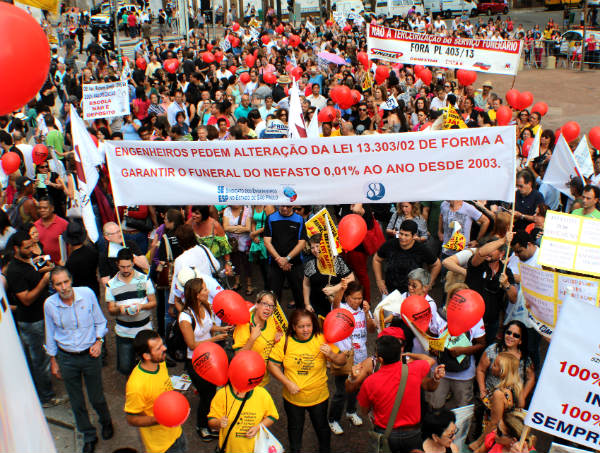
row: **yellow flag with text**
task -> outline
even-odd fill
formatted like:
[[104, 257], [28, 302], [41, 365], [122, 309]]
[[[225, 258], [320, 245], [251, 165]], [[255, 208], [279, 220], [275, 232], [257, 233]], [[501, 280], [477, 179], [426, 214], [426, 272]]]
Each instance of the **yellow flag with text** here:
[[466, 124], [460, 115], [452, 105], [449, 105], [444, 116], [444, 120], [443, 127], [444, 130], [451, 129], [455, 126], [457, 126], [462, 129], [463, 128], [467, 128]]
[[[337, 229], [327, 209], [323, 209], [306, 221], [306, 230], [309, 237], [318, 234], [322, 235], [320, 242], [320, 253], [317, 261], [317, 265], [319, 272], [325, 275], [336, 276], [334, 264], [335, 256], [342, 252], [341, 245], [338, 236]], [[333, 241], [330, 240], [330, 233], [333, 238]], [[333, 250], [334, 246], [336, 250]]]
[[54, 13], [57, 11], [58, 4], [58, 0], [19, 0], [18, 4], [19, 3], [32, 6], [38, 8]]

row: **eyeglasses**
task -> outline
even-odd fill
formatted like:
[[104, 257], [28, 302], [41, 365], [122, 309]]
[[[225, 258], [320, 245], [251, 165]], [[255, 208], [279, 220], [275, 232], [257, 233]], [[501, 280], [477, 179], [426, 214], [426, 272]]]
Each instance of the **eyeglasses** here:
[[511, 336], [516, 339], [520, 339], [522, 334], [508, 330], [505, 333], [506, 336]]
[[457, 435], [457, 431], [459, 430], [455, 430], [445, 435], [447, 438], [452, 439]]
[[107, 236], [111, 236], [119, 233], [119, 231], [115, 231], [113, 232], [106, 232], [105, 235]]
[[38, 165], [37, 168], [40, 169], [46, 169], [50, 167], [47, 165]]
[[365, 108], [360, 108], [359, 111], [363, 111], [365, 112], [368, 110]]
[[258, 303], [262, 305], [266, 308], [273, 310], [275, 307], [275, 305], [274, 304], [270, 304], [265, 302], [260, 302]]

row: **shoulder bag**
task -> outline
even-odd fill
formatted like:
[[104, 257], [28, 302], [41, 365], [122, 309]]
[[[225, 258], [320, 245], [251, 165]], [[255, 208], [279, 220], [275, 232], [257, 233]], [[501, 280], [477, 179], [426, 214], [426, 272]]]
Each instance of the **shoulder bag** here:
[[[239, 242], [238, 238], [233, 234], [229, 234], [231, 235], [228, 235], [228, 240], [230, 245], [233, 252], [239, 251]], [[245, 208], [242, 206], [240, 214], [238, 217], [237, 222], [235, 226], [240, 226], [242, 218]]]
[[246, 392], [246, 394], [234, 419], [225, 437], [222, 445], [220, 446], [217, 445], [215, 449], [215, 453], [223, 453], [227, 450], [226, 449], [227, 442], [233, 428], [236, 424], [240, 416], [244, 406], [248, 398], [248, 396], [249, 392]]
[[373, 431], [369, 431], [369, 435], [375, 442], [375, 446], [374, 453], [391, 453], [391, 450], [389, 446], [388, 440], [391, 434], [393, 427], [403, 396], [405, 392], [408, 375], [408, 367], [406, 364], [402, 364], [401, 379], [397, 392], [395, 401], [384, 434]]
[[157, 267], [157, 279], [156, 284], [158, 288], [167, 288], [171, 286], [173, 276], [174, 266], [174, 262], [173, 255], [170, 243], [166, 233], [163, 236], [165, 247], [166, 263], [163, 267], [160, 263]]

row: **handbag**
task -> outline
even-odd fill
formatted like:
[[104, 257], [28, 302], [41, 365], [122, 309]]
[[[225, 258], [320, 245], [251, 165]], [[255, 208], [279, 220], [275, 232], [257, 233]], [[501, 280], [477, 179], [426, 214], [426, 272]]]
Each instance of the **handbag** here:
[[347, 359], [344, 365], [338, 365], [333, 362], [329, 363], [331, 373], [333, 376], [337, 376], [350, 375], [352, 370], [352, 367], [354, 363], [354, 350], [350, 350], [348, 351], [344, 351]]
[[460, 337], [465, 336], [470, 341], [469, 332], [466, 332], [458, 337], [454, 337], [456, 340], [452, 337], [448, 337], [447, 341], [446, 346], [443, 351], [439, 352], [438, 363], [441, 365], [445, 365], [446, 371], [451, 372], [459, 372], [467, 370], [470, 366], [471, 362], [470, 356], [466, 356], [460, 361], [455, 357], [450, 354], [448, 346], [452, 347], [452, 342], [456, 343]]
[[199, 244], [199, 246], [204, 252], [209, 262], [211, 270], [211, 275], [214, 279], [218, 281], [223, 288], [230, 289], [229, 283], [225, 274], [221, 274], [217, 269], [213, 261], [212, 256], [206, 246]]
[[384, 433], [379, 433], [373, 430], [368, 432], [370, 436], [375, 442], [375, 446], [374, 453], [391, 453], [391, 450], [389, 446], [388, 440], [391, 434], [393, 427], [403, 396], [405, 392], [408, 375], [408, 367], [406, 364], [402, 364], [401, 378], [399, 386], [396, 394], [396, 398]]
[[127, 228], [133, 229], [142, 232], [146, 233], [152, 231], [153, 227], [152, 221], [149, 216], [144, 219], [139, 219], [125, 215], [124, 218], [125, 223]]
[[[238, 238], [232, 235], [227, 237], [230, 245], [232, 249], [232, 251], [239, 251], [239, 242]], [[240, 225], [241, 220], [244, 212], [244, 207], [242, 207], [241, 210], [240, 214], [237, 220], [236, 226]]]
[[218, 444], [215, 448], [215, 453], [224, 453], [226, 449], [226, 445], [231, 432], [233, 428], [237, 422], [241, 414], [243, 408], [248, 398], [248, 396], [250, 392], [247, 392], [233, 421], [229, 428], [227, 433], [224, 439], [223, 443], [219, 448]]
[[82, 209], [80, 201], [78, 198], [78, 190], [76, 182], [72, 175], [69, 175], [69, 177], [73, 178], [75, 193], [73, 198], [68, 198], [67, 206], [66, 217], [70, 219], [79, 219], [83, 217]]
[[372, 255], [376, 253], [385, 241], [385, 236], [384, 238], [383, 232], [379, 223], [373, 216], [373, 224], [372, 228], [368, 230], [363, 240], [362, 244], [365, 250], [368, 255]]
[[254, 453], [283, 453], [284, 449], [282, 445], [278, 440], [265, 426], [261, 424], [259, 432], [256, 439], [254, 449]]
[[156, 268], [157, 273], [157, 277], [156, 282], [158, 288], [167, 288], [171, 286], [173, 275], [174, 267], [174, 263], [172, 251], [168, 238], [166, 234], [162, 235], [165, 243], [166, 261], [168, 262], [163, 267], [160, 263]]

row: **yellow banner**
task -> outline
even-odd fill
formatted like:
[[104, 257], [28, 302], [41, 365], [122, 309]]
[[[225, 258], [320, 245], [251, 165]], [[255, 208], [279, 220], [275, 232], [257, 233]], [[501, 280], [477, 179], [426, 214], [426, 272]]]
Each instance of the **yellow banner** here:
[[322, 235], [320, 243], [320, 252], [317, 264], [320, 274], [335, 276], [334, 261], [334, 256], [330, 244], [329, 231], [331, 231], [337, 254], [341, 253], [342, 251], [338, 236], [337, 229], [331, 217], [325, 207], [306, 222], [306, 230], [309, 237], [319, 233]]
[[367, 70], [366, 73], [366, 75], [362, 85], [362, 90], [365, 91], [371, 89], [373, 85], [370, 73], [371, 72]]
[[53, 13], [57, 13], [58, 0], [19, 0], [19, 3], [28, 5], [39, 8], [43, 10], [46, 10]]
[[273, 315], [273, 319], [281, 331], [286, 332], [288, 327], [288, 324], [287, 319], [279, 303], [277, 303], [275, 309], [274, 307]]
[[444, 119], [443, 128], [444, 130], [451, 129], [455, 126], [457, 126], [461, 129], [467, 128], [466, 124], [460, 115], [452, 105], [449, 105], [446, 111]]

